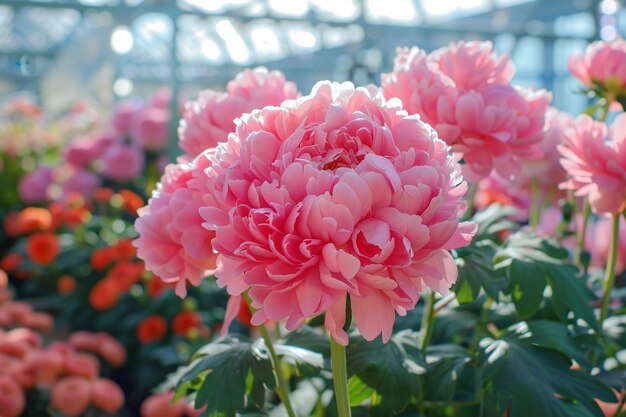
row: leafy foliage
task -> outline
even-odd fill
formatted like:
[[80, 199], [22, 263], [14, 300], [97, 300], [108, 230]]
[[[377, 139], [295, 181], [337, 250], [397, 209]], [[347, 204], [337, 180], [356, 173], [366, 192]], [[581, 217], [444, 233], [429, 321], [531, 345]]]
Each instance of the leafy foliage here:
[[597, 327], [596, 319], [589, 301], [595, 298], [592, 292], [587, 288], [576, 267], [568, 262], [568, 252], [555, 241], [544, 237], [539, 237], [523, 232], [518, 232], [510, 237], [503, 248], [496, 253], [496, 270], [504, 272], [509, 282], [508, 290], [519, 315], [524, 318], [530, 317], [538, 311], [543, 300], [546, 287], [550, 287], [552, 291], [550, 302], [551, 306], [561, 319], [566, 319], [569, 312], [573, 312], [575, 316], [584, 320], [591, 326]]
[[404, 330], [392, 336], [391, 340], [385, 345], [378, 338], [372, 342], [368, 342], [359, 337], [352, 338], [347, 350], [348, 372], [350, 379], [350, 385], [351, 403], [358, 404], [372, 395], [371, 416], [389, 416], [399, 413], [407, 407], [411, 399], [419, 395], [421, 387], [420, 376], [426, 372], [426, 365], [418, 344], [417, 333], [408, 330]]

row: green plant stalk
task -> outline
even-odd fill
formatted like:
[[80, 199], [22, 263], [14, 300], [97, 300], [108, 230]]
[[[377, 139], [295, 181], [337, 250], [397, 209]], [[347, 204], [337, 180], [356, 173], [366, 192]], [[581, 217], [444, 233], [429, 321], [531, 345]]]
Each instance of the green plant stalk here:
[[341, 345], [331, 336], [330, 338], [331, 356], [331, 365], [333, 373], [333, 380], [338, 413], [338, 417], [351, 417], [351, 411], [349, 399], [346, 353], [345, 347]]
[[529, 219], [532, 230], [536, 230], [540, 223], [541, 211], [542, 206], [540, 199], [539, 185], [537, 179], [533, 179], [531, 183], [531, 190], [532, 196], [530, 214], [530, 219]]
[[469, 183], [468, 190], [466, 194], [467, 204], [467, 208], [465, 212], [461, 217], [461, 220], [466, 220], [471, 217], [474, 209], [474, 201], [475, 195], [477, 191], [477, 184], [475, 183]]
[[614, 213], [612, 220], [612, 230], [608, 261], [607, 262], [605, 279], [604, 280], [604, 286], [599, 323], [601, 328], [604, 321], [607, 317], [611, 298], [610, 296], [614, 285], [616, 274], [615, 274], [617, 259], [617, 253], [619, 237], [619, 231], [620, 213]]
[[281, 401], [284, 405], [289, 416], [290, 417], [296, 417], [294, 410], [289, 397], [289, 391], [287, 383], [282, 372], [279, 358], [274, 348], [273, 342], [265, 325], [261, 324], [258, 328], [267, 347], [270, 354], [271, 360], [277, 376], [277, 384], [276, 391]]
[[583, 215], [583, 221], [581, 229], [578, 234], [577, 239], [577, 244], [575, 264], [580, 268], [582, 268], [582, 255], [584, 251], [584, 246], [589, 218], [591, 213], [589, 200], [588, 197], [584, 197], [582, 217]]
[[477, 354], [480, 341], [485, 334], [488, 333], [487, 327], [488, 317], [489, 312], [494, 301], [492, 298], [487, 298], [483, 306], [480, 319], [476, 326], [475, 325], [476, 330], [473, 342], [469, 348], [469, 352], [471, 353], [472, 357]]
[[433, 290], [429, 290], [425, 302], [424, 311], [422, 317], [421, 327], [422, 335], [422, 342], [421, 346], [422, 352], [426, 353], [425, 352], [428, 345], [432, 336], [432, 333], [435, 316], [435, 294]]
[[626, 395], [622, 395], [617, 409], [613, 417], [619, 417], [626, 403]]

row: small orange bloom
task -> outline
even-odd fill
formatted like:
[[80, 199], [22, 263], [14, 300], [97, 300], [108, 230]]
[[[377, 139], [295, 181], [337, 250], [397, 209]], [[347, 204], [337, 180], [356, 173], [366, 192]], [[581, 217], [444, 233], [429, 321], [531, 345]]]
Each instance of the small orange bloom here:
[[95, 250], [92, 254], [90, 259], [90, 263], [93, 270], [98, 271], [102, 271], [111, 263], [113, 256], [111, 249], [108, 247], [103, 247]]
[[164, 318], [156, 315], [151, 315], [146, 318], [140, 322], [137, 328], [137, 337], [141, 343], [146, 344], [160, 340], [164, 337], [167, 329], [167, 324]]
[[22, 264], [23, 260], [21, 255], [18, 253], [9, 253], [3, 257], [0, 261], [0, 268], [8, 272], [14, 272], [18, 266]]
[[243, 297], [241, 297], [239, 312], [237, 316], [239, 322], [243, 325], [247, 327], [252, 327], [251, 323], [252, 315], [249, 307]]
[[122, 196], [124, 204], [124, 208], [131, 214], [136, 214], [137, 210], [145, 205], [143, 199], [137, 194], [132, 191], [127, 189], [124, 189], [118, 192]]
[[117, 244], [112, 247], [115, 255], [117, 259], [124, 260], [131, 260], [136, 257], [136, 248], [132, 244], [132, 239], [122, 239]]
[[172, 329], [174, 333], [178, 335], [185, 336], [193, 329], [197, 329], [201, 324], [201, 320], [200, 316], [197, 312], [193, 311], [182, 311], [174, 317], [172, 324]]
[[60, 245], [58, 237], [54, 234], [49, 232], [40, 232], [32, 235], [27, 239], [26, 249], [28, 256], [35, 262], [42, 265], [47, 265], [53, 262], [57, 257], [60, 251]]
[[114, 281], [103, 279], [96, 284], [90, 291], [89, 298], [90, 303], [95, 310], [107, 310], [113, 307], [118, 301], [120, 294], [117, 284]]
[[68, 275], [64, 275], [59, 278], [59, 279], [57, 283], [57, 288], [59, 293], [65, 295], [70, 293], [73, 292], [76, 286], [76, 282], [74, 278], [72, 276]]
[[61, 226], [63, 218], [63, 212], [64, 210], [62, 205], [58, 203], [52, 203], [48, 205], [48, 210], [51, 214], [52, 222], [49, 230], [56, 230]]
[[13, 238], [19, 236], [21, 232], [18, 219], [19, 215], [15, 211], [7, 214], [4, 218], [3, 225], [6, 235]]
[[52, 226], [52, 217], [50, 212], [46, 208], [32, 207], [27, 207], [20, 212], [17, 216], [18, 227], [22, 235], [23, 234], [28, 234], [37, 231], [46, 231]]
[[161, 294], [165, 290], [170, 288], [174, 288], [175, 284], [171, 283], [164, 282], [161, 278], [157, 276], [152, 276], [145, 286], [146, 290], [151, 297], [155, 298]]
[[108, 273], [105, 279], [115, 282], [119, 292], [127, 292], [139, 279], [144, 270], [142, 263], [140, 265], [126, 261], [121, 261], [116, 264]]
[[113, 189], [106, 187], [102, 187], [98, 189], [93, 193], [92, 197], [94, 201], [101, 202], [108, 202], [114, 193]]
[[90, 215], [89, 211], [83, 207], [71, 207], [64, 210], [62, 214], [62, 218], [63, 224], [71, 228], [79, 226], [85, 223], [89, 219]]

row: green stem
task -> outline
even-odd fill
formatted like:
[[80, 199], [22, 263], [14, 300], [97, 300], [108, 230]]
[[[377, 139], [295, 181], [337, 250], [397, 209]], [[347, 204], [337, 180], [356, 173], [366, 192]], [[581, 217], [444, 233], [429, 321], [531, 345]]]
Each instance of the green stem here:
[[331, 336], [330, 338], [331, 352], [331, 363], [333, 374], [333, 379], [335, 392], [335, 396], [338, 412], [338, 417], [351, 417], [351, 411], [349, 399], [346, 353], [345, 347], [341, 345]]
[[424, 309], [422, 317], [421, 327], [422, 337], [422, 344], [421, 346], [422, 352], [425, 352], [428, 345], [432, 336], [433, 326], [435, 315], [434, 309], [435, 307], [435, 294], [433, 290], [429, 290], [425, 303]]
[[270, 354], [271, 360], [277, 376], [277, 386], [276, 391], [281, 401], [284, 405], [289, 416], [290, 417], [296, 417], [294, 410], [289, 397], [289, 389], [281, 368], [279, 358], [274, 348], [273, 342], [265, 325], [261, 324], [258, 328], [267, 347]]
[[606, 273], [604, 281], [604, 293], [603, 293], [599, 323], [601, 329], [603, 323], [607, 316], [611, 297], [610, 296], [614, 285], [616, 274], [615, 274], [617, 259], [617, 253], [619, 237], [619, 231], [620, 213], [613, 214], [611, 242], [610, 244], [609, 255], [606, 268]]
[[617, 409], [614, 415], [614, 417], [618, 417], [622, 411], [626, 403], [626, 395], [621, 395], [621, 393], [620, 392], [621, 397], [618, 408]]
[[582, 255], [584, 251], [584, 247], [589, 218], [591, 213], [589, 200], [586, 196], [583, 201], [583, 220], [582, 226], [578, 234], [577, 239], [577, 246], [575, 264], [580, 268], [583, 266], [582, 261]]
[[475, 195], [477, 190], [477, 183], [469, 183], [468, 190], [466, 195], [467, 203], [467, 208], [464, 214], [462, 215], [461, 220], [466, 220], [471, 217], [473, 212]]
[[483, 306], [483, 307], [479, 321], [476, 326], [475, 325], [476, 330], [473, 342], [469, 349], [472, 356], [475, 356], [478, 351], [479, 344], [483, 337], [487, 332], [487, 327], [488, 315], [494, 300], [488, 297]]
[[540, 221], [541, 209], [541, 205], [539, 189], [539, 185], [537, 179], [533, 179], [531, 182], [531, 190], [532, 196], [530, 212], [530, 225], [532, 230], [536, 230], [539, 225]]

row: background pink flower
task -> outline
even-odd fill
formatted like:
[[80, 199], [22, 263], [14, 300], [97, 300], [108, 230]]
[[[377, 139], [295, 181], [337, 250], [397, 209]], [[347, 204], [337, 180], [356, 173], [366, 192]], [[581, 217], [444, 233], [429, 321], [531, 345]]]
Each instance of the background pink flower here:
[[398, 50], [393, 72], [381, 76], [383, 90], [387, 98], [399, 97], [410, 114], [417, 114], [434, 127], [441, 138], [447, 142], [463, 161], [463, 173], [471, 181], [477, 181], [488, 176], [494, 170], [507, 179], [519, 172], [519, 160], [537, 157], [539, 153], [536, 144], [541, 141], [546, 109], [552, 96], [544, 90], [528, 91], [510, 86], [510, 80], [514, 71], [508, 56], [499, 57], [494, 53], [490, 42], [459, 42], [440, 49], [428, 55], [417, 48]]
[[202, 220], [198, 211], [203, 204], [203, 195], [208, 193], [204, 171], [209, 160], [201, 155], [191, 164], [169, 165], [147, 206], [138, 211], [139, 217], [135, 223], [135, 227], [140, 236], [134, 242], [139, 257], [145, 261], [146, 268], [167, 282], [177, 282], [176, 291], [181, 297], [186, 294], [186, 281], [198, 286], [201, 279], [212, 274], [216, 266], [216, 258], [211, 245], [214, 233], [202, 228]]
[[343, 330], [346, 302], [349, 294], [355, 322], [362, 335], [370, 341], [382, 333], [385, 342], [390, 338], [396, 312], [402, 315], [415, 306], [421, 290], [427, 286], [443, 294], [457, 278], [457, 267], [448, 250], [467, 244], [474, 231], [474, 225], [457, 221], [467, 205], [463, 197], [467, 187], [446, 145], [428, 125], [402, 111], [397, 100], [386, 102], [376, 88], [355, 88], [351, 83], [337, 84], [321, 81], [309, 95], [277, 107], [267, 107], [242, 118], [235, 134], [213, 152], [200, 156], [212, 161], [207, 171], [210, 197], [200, 212], [208, 229], [215, 232], [214, 247], [218, 254], [218, 284], [236, 296], [248, 289], [256, 312], [252, 320], [255, 325], [268, 320], [285, 320], [288, 330], [298, 326], [307, 318], [326, 312], [326, 326], [337, 340], [346, 345], [348, 337]]
[[26, 204], [35, 204], [49, 201], [48, 189], [54, 179], [54, 168], [42, 165], [31, 172], [22, 177], [19, 183], [19, 191], [20, 197]]
[[102, 157], [102, 174], [108, 178], [113, 180], [122, 182], [131, 180], [137, 176], [142, 172], [145, 162], [143, 152], [135, 146], [116, 143], [109, 147], [104, 153]]
[[163, 150], [167, 147], [169, 136], [169, 129], [170, 115], [168, 110], [157, 107], [153, 107], [144, 109], [136, 114], [133, 120], [132, 133], [133, 141], [146, 150], [155, 152]]
[[608, 130], [605, 123], [595, 121], [587, 115], [581, 115], [576, 119], [574, 127], [565, 131], [564, 145], [559, 146], [559, 150], [563, 157], [560, 162], [568, 174], [569, 179], [561, 184], [562, 188], [575, 190], [577, 196], [588, 196], [593, 211], [597, 213], [615, 213], [623, 211], [625, 207], [624, 202], [626, 194], [626, 114], [620, 114]]
[[590, 88], [600, 88], [606, 94], [610, 96], [614, 99], [619, 96], [626, 94], [626, 41], [621, 38], [617, 38], [609, 42], [597, 41], [588, 45], [583, 54], [578, 53], [571, 56], [568, 64], [570, 72], [585, 85]]
[[186, 159], [190, 160], [205, 150], [216, 146], [218, 142], [225, 141], [229, 133], [234, 132], [236, 118], [255, 109], [271, 105], [278, 105], [286, 99], [292, 99], [298, 96], [296, 84], [286, 81], [284, 75], [278, 71], [268, 71], [264, 66], [253, 69], [247, 69], [238, 74], [235, 79], [229, 82], [226, 93], [221, 93], [210, 90], [201, 91], [197, 100], [186, 103], [183, 116], [179, 128], [180, 141], [179, 146], [187, 153]]

